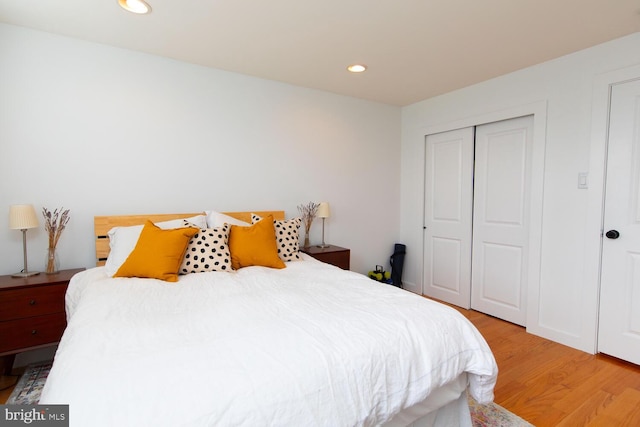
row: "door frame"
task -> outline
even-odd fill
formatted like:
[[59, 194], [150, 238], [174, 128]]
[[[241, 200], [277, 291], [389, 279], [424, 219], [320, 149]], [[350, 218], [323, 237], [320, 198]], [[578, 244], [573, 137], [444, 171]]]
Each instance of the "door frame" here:
[[582, 335], [585, 340], [590, 339], [586, 344], [593, 354], [597, 353], [599, 303], [604, 216], [607, 151], [608, 143], [609, 115], [611, 100], [611, 90], [613, 85], [622, 83], [640, 78], [640, 65], [629, 67], [601, 74], [596, 77], [593, 84], [590, 157], [589, 170], [589, 190], [587, 204], [587, 214], [585, 230], [585, 264], [584, 277], [585, 291], [583, 295], [585, 307], [592, 308], [584, 310], [585, 318], [582, 324]]
[[[531, 164], [532, 170], [530, 193], [531, 198], [529, 211], [530, 219], [530, 234], [528, 263], [529, 267], [527, 280], [528, 286], [526, 299], [527, 303], [527, 331], [541, 336], [545, 329], [539, 326], [540, 267], [541, 263], [542, 225], [544, 187], [544, 170], [547, 118], [547, 100], [536, 102], [487, 113], [450, 122], [427, 126], [422, 129], [424, 137], [424, 147], [426, 147], [426, 136], [432, 134], [443, 132], [526, 116], [533, 115], [533, 144]], [[421, 256], [422, 268], [422, 278], [424, 278], [424, 243]], [[423, 186], [422, 217], [424, 222], [425, 213], [424, 208], [424, 184]], [[425, 292], [421, 283], [421, 293]], [[423, 164], [423, 172], [426, 165]]]

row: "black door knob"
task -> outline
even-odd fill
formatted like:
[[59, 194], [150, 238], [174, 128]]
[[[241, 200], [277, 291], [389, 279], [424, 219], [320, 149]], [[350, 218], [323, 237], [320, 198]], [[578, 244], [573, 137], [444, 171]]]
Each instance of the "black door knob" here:
[[620, 233], [616, 230], [610, 230], [605, 233], [606, 237], [610, 239], [616, 239], [620, 237]]

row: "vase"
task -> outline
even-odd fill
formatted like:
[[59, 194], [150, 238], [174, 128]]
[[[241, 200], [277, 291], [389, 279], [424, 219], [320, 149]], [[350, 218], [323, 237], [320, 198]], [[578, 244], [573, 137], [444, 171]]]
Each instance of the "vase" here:
[[310, 231], [313, 219], [312, 218], [307, 220], [304, 224], [305, 233], [304, 244], [303, 248], [309, 248], [310, 246]]
[[45, 273], [50, 274], [54, 274], [59, 272], [59, 260], [57, 254], [56, 248], [48, 248], [47, 250], [45, 262]]

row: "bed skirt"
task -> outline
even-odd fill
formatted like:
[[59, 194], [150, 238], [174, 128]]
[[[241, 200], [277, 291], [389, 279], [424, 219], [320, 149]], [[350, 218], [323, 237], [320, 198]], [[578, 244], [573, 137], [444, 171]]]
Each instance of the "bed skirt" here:
[[467, 379], [467, 374], [464, 373], [458, 378], [435, 390], [424, 400], [400, 412], [391, 420], [383, 425], [386, 427], [464, 427], [472, 427], [472, 422], [468, 402], [466, 389], [468, 384]]

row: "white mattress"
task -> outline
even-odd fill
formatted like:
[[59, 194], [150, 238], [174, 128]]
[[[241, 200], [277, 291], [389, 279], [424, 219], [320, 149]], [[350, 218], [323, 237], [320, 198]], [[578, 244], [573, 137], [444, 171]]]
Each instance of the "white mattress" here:
[[433, 391], [467, 374], [470, 392], [478, 402], [491, 401], [498, 370], [488, 345], [470, 322], [453, 309], [402, 290], [305, 257], [304, 261], [290, 262], [283, 271], [253, 266], [231, 273], [204, 273], [181, 276], [176, 284], [150, 279], [107, 278], [103, 268], [90, 269], [73, 277], [66, 296], [68, 325], [57, 351], [54, 364], [42, 394], [41, 404], [69, 403], [72, 426], [219, 426], [364, 426], [390, 423], [397, 414], [424, 401]]

